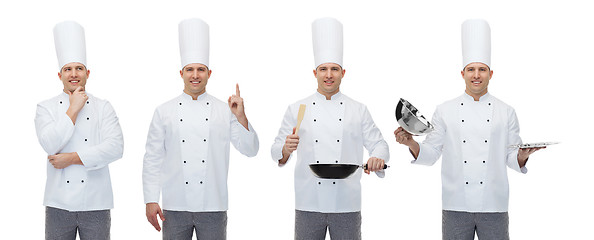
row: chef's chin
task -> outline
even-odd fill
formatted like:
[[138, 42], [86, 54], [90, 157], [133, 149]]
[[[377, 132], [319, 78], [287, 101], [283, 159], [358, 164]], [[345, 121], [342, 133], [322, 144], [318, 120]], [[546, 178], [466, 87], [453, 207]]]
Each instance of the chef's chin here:
[[326, 85], [322, 87], [323, 91], [327, 93], [332, 93], [337, 92], [338, 87], [333, 85], [329, 86], [326, 86]]
[[[65, 87], [66, 90], [70, 92], [74, 92], [80, 85], [72, 85]], [[82, 89], [84, 92], [84, 87]]]

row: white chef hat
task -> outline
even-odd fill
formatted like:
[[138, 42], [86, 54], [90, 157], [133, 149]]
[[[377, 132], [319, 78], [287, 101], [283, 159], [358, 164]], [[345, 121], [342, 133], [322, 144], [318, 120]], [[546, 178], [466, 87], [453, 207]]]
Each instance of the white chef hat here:
[[86, 49], [84, 28], [79, 24], [73, 21], [65, 21], [60, 23], [56, 24], [53, 30], [54, 36], [55, 47], [58, 60], [59, 67], [60, 71], [62, 67], [68, 63], [77, 62], [87, 66], [86, 59]]
[[312, 35], [314, 55], [315, 65], [316, 69], [320, 65], [326, 63], [336, 63], [342, 67], [343, 63], [343, 26], [339, 21], [333, 18], [322, 18], [315, 20], [312, 24]]
[[469, 64], [475, 62], [485, 63], [491, 69], [491, 41], [490, 28], [488, 22], [482, 19], [470, 19], [463, 22], [461, 30], [462, 36], [462, 46], [463, 64], [463, 68]]
[[179, 42], [181, 61], [181, 66], [182, 68], [191, 63], [199, 63], [209, 67], [209, 25], [201, 19], [195, 18], [183, 20], [179, 24]]

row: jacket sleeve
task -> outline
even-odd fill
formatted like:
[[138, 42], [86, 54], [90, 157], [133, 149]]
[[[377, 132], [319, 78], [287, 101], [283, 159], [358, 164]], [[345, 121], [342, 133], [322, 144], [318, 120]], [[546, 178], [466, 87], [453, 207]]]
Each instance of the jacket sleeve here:
[[[389, 147], [386, 141], [384, 140], [380, 130], [376, 126], [367, 108], [368, 107], [364, 107], [361, 126], [362, 132], [362, 138], [364, 147], [368, 150], [370, 157], [375, 157], [381, 159], [388, 163], [390, 157], [389, 152]], [[383, 170], [375, 172], [377, 176], [382, 178], [385, 176], [385, 172]]]
[[234, 147], [242, 154], [249, 157], [253, 157], [257, 155], [259, 148], [259, 140], [256, 132], [248, 121], [248, 130], [242, 125], [238, 122], [237, 118], [230, 112], [231, 118], [231, 141]]
[[[271, 153], [273, 161], [277, 162], [284, 157], [282, 155], [282, 150], [284, 146], [286, 138], [288, 135], [292, 134], [293, 127], [297, 126], [296, 125], [296, 116], [293, 116], [290, 105], [287, 109], [277, 135], [271, 148]], [[288, 160], [290, 161], [291, 155]]]
[[446, 126], [440, 112], [440, 108], [438, 107], [435, 112], [432, 118], [432, 123], [434, 127], [433, 131], [429, 133], [423, 142], [419, 144], [420, 146], [420, 151], [417, 159], [412, 161], [412, 163], [431, 166], [438, 160], [441, 155], [443, 147], [444, 142], [446, 137]]
[[161, 184], [160, 180], [161, 176], [161, 166], [166, 156], [165, 147], [165, 141], [166, 133], [165, 126], [160, 116], [158, 109], [154, 112], [153, 118], [150, 125], [146, 143], [146, 151], [143, 162], [143, 172], [142, 176], [143, 180], [144, 203], [158, 203], [159, 201]]
[[519, 124], [515, 110], [511, 109], [510, 113], [508, 117], [509, 122], [508, 125], [508, 137], [506, 147], [507, 152], [506, 153], [506, 163], [508, 167], [518, 172], [523, 173], [527, 173], [528, 169], [524, 166], [525, 167], [520, 168], [517, 156], [519, 149], [517, 148], [508, 148], [509, 145], [522, 144], [522, 141], [519, 135]]
[[102, 117], [99, 132], [100, 143], [94, 146], [77, 152], [80, 158], [87, 170], [94, 170], [102, 168], [106, 166], [110, 163], [121, 158], [122, 158], [124, 145], [122, 132], [119, 123], [118, 118], [113, 108], [109, 102], [106, 102], [102, 109]]
[[47, 154], [51, 155], [59, 153], [66, 144], [68, 143], [74, 132], [74, 125], [66, 113], [59, 113], [55, 116], [53, 116], [49, 109], [41, 104], [38, 104], [36, 112], [35, 123], [36, 131], [39, 143]]

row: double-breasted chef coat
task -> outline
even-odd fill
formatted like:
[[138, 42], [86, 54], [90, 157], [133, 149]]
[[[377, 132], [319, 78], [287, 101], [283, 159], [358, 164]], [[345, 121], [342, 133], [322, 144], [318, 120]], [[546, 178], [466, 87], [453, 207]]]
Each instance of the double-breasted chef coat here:
[[442, 202], [444, 210], [471, 212], [507, 212], [509, 195], [507, 172], [506, 166], [519, 172], [527, 173], [526, 167], [520, 168], [517, 159], [518, 149], [510, 148], [510, 145], [521, 143], [518, 120], [513, 108], [488, 93], [484, 95], [477, 102], [466, 93], [461, 96], [438, 106], [431, 120], [435, 128], [420, 145], [420, 152], [418, 158], [412, 163], [427, 165], [433, 165], [442, 154]]
[[72, 123], [66, 112], [69, 107], [69, 95], [63, 91], [60, 95], [37, 104], [35, 123], [38, 140], [45, 151], [49, 155], [64, 153], [76, 152], [84, 165], [71, 165], [63, 169], [56, 169], [47, 160], [47, 178], [43, 205], [70, 211], [82, 211], [103, 210], [113, 208], [113, 196], [108, 164], [122, 157], [123, 153], [123, 135], [115, 111], [109, 102], [95, 97], [87, 92], [88, 100], [77, 116], [76, 123]]
[[144, 159], [143, 175], [144, 197], [145, 203], [158, 202], [162, 190], [162, 207], [167, 210], [196, 212], [227, 211], [228, 205], [227, 178], [229, 164], [230, 142], [242, 154], [251, 157], [257, 154], [259, 146], [257, 134], [248, 122], [248, 130], [240, 124], [229, 108], [228, 104], [213, 97], [206, 93], [199, 95], [196, 101], [189, 94], [183, 94], [161, 105], [155, 110], [148, 134]]
[[[329, 99], [317, 92], [313, 95], [289, 106], [286, 112], [279, 131], [271, 150], [273, 160], [277, 161], [282, 158], [282, 151], [287, 135], [292, 134], [292, 129], [297, 125], [297, 117], [300, 104], [306, 104], [306, 111], [298, 134], [300, 138], [297, 150], [297, 159], [294, 178], [296, 210], [329, 213], [356, 212], [361, 211], [361, 189], [360, 180], [363, 170], [358, 170], [347, 179], [325, 179], [317, 178], [309, 168], [309, 164], [319, 163], [326, 164], [363, 164], [363, 146], [368, 150], [370, 156], [383, 159], [387, 162], [389, 158], [388, 146], [379, 130], [375, 125], [366, 106], [349, 98], [340, 92], [334, 95]], [[384, 171], [379, 171], [378, 176], [383, 177]]]

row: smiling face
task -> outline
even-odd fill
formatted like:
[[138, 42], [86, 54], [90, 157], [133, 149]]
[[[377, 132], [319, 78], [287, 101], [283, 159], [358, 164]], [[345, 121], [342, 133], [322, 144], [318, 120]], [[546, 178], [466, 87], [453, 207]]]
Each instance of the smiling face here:
[[64, 91], [75, 92], [76, 88], [80, 86], [84, 88], [90, 73], [83, 64], [75, 62], [69, 63], [63, 66], [61, 70], [58, 75], [62, 82], [64, 86]]
[[340, 65], [333, 63], [325, 63], [320, 65], [313, 71], [318, 83], [318, 87], [317, 91], [323, 95], [328, 99], [334, 94], [338, 93], [342, 78], [344, 77], [345, 71]]
[[486, 64], [475, 62], [467, 65], [461, 72], [461, 73], [466, 85], [466, 93], [471, 96], [478, 100], [482, 96], [486, 94], [488, 90], [488, 85], [493, 73]]
[[189, 95], [196, 97], [204, 93], [206, 88], [207, 82], [210, 76], [211, 72], [205, 65], [197, 63], [187, 64], [181, 71], [180, 69], [180, 74], [184, 82], [184, 92]]

